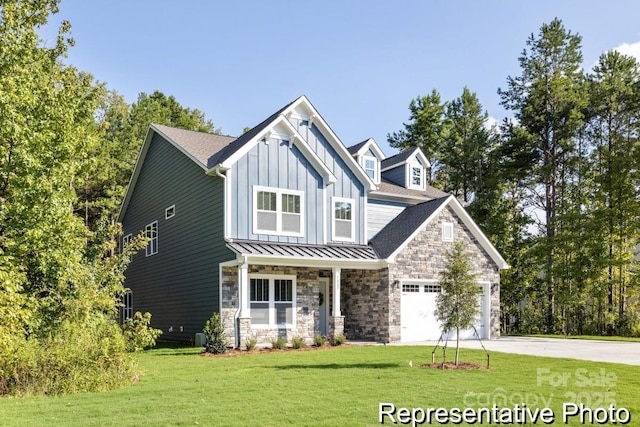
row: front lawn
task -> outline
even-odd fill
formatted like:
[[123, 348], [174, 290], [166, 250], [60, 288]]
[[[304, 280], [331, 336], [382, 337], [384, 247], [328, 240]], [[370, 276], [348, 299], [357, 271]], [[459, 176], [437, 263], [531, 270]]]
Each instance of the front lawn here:
[[[446, 407], [487, 407], [495, 403], [500, 407], [511, 407], [523, 401], [531, 408], [551, 407], [556, 414], [557, 424], [561, 424], [562, 403], [577, 400], [595, 406], [608, 407], [611, 402], [632, 412], [631, 426], [640, 422], [640, 370], [633, 366], [505, 354], [492, 353], [490, 370], [456, 371], [419, 368], [418, 364], [430, 362], [432, 348], [415, 346], [348, 346], [317, 350], [277, 352], [226, 357], [202, 357], [196, 348], [166, 348], [148, 351], [139, 356], [140, 380], [125, 388], [110, 392], [54, 397], [0, 398], [0, 424], [4, 426], [163, 426], [199, 425], [204, 426], [266, 426], [299, 425], [355, 426], [378, 425], [379, 402], [388, 402], [400, 407]], [[478, 351], [461, 349], [461, 360], [485, 364], [484, 354]]]

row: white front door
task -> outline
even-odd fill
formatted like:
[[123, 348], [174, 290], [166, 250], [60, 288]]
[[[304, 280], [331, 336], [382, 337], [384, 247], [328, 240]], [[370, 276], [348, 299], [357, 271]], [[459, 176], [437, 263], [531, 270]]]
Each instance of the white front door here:
[[328, 311], [329, 306], [328, 302], [329, 296], [328, 292], [329, 286], [329, 278], [320, 278], [319, 283], [319, 292], [318, 296], [319, 302], [319, 309], [318, 313], [319, 325], [319, 333], [322, 335], [328, 335]]

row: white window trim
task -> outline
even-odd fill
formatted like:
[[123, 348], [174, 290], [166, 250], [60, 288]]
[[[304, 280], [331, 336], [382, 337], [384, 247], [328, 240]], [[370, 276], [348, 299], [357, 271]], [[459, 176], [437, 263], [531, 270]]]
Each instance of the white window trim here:
[[[407, 177], [407, 188], [412, 189], [421, 190], [425, 190], [425, 167], [416, 161], [407, 163], [406, 175]], [[420, 174], [421, 178], [420, 179], [421, 183], [418, 185], [413, 184], [413, 168], [420, 168]]]
[[[132, 234], [130, 233], [122, 237], [122, 248], [121, 250], [123, 253], [126, 248], [131, 242], [132, 238]], [[133, 259], [133, 255], [129, 255], [129, 261], [131, 262]]]
[[362, 166], [365, 171], [366, 174], [367, 172], [366, 165], [366, 161], [371, 159], [374, 163], [374, 177], [372, 178], [375, 183], [379, 183], [380, 181], [380, 162], [377, 157], [369, 155], [363, 155], [362, 158]]
[[[146, 247], [145, 250], [146, 257], [152, 256], [158, 253], [158, 249], [159, 245], [158, 238], [159, 232], [158, 221], [153, 221], [155, 222], [150, 223], [145, 226], [145, 237], [147, 234], [147, 230], [155, 224], [156, 234], [155, 232], [155, 237], [151, 238], [148, 242]], [[155, 252], [153, 252], [153, 245], [152, 243], [154, 239], [155, 241]]]
[[[338, 197], [331, 197], [331, 219], [332, 239], [333, 241], [350, 242], [355, 242], [355, 236], [356, 208], [355, 199]], [[336, 236], [335, 229], [336, 229], [335, 224], [336, 219], [335, 216], [335, 204], [339, 202], [344, 202], [352, 204], [352, 208], [351, 215], [352, 213], [351, 226], [351, 238], [345, 238]]]
[[[269, 284], [269, 324], [255, 324], [252, 322], [252, 328], [261, 329], [284, 328], [282, 327], [291, 328], [296, 327], [297, 308], [296, 310], [297, 289], [296, 276], [294, 275], [279, 275], [257, 274], [249, 274], [248, 277], [249, 282], [253, 279], [267, 279]], [[293, 322], [290, 324], [277, 324], [275, 320], [276, 316], [275, 305], [275, 280], [292, 280], [292, 302]], [[250, 299], [249, 304], [254, 302], [265, 303], [265, 301], [251, 301]]]
[[[445, 242], [453, 242], [455, 238], [454, 225], [452, 222], [443, 222], [442, 225], [442, 241]], [[446, 232], [447, 228], [451, 232], [449, 233]]]
[[[253, 234], [265, 234], [281, 236], [296, 237], [304, 237], [304, 232], [306, 227], [305, 220], [305, 200], [303, 191], [261, 186], [254, 185], [253, 190], [252, 219], [253, 222], [252, 227]], [[276, 231], [270, 230], [262, 230], [258, 229], [257, 214], [258, 214], [257, 203], [257, 194], [261, 191], [276, 193]], [[300, 196], [300, 233], [282, 231], [282, 194], [288, 194]]]
[[[165, 209], [165, 220], [171, 219], [171, 218], [175, 217], [176, 212], [175, 209], [175, 204], [170, 206]], [[170, 215], [169, 216], [169, 211], [173, 210], [172, 211], [174, 212]]]

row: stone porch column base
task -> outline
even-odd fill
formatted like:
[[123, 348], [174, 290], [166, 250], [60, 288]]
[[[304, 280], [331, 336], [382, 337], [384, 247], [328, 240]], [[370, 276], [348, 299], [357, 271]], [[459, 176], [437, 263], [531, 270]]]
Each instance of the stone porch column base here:
[[237, 326], [239, 331], [239, 343], [236, 344], [239, 349], [246, 349], [246, 343], [248, 339], [252, 338], [251, 333], [251, 317], [239, 317]]
[[334, 338], [339, 335], [344, 335], [344, 316], [331, 316], [329, 319], [329, 330], [330, 338]]

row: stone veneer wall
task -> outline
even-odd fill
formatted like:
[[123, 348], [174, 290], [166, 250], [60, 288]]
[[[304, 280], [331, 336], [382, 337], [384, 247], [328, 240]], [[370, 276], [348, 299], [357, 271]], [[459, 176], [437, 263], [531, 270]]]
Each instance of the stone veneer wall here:
[[294, 337], [302, 337], [309, 344], [313, 343], [313, 337], [319, 332], [319, 299], [318, 301], [320, 269], [276, 266], [249, 265], [248, 274], [261, 274], [278, 276], [285, 275], [291, 275], [296, 276], [296, 326], [292, 328], [267, 328], [251, 326], [249, 330], [249, 336], [240, 336], [240, 342], [236, 342], [234, 319], [239, 306], [238, 291], [238, 267], [224, 267], [222, 277], [222, 311], [221, 316], [225, 326], [225, 332], [228, 340], [236, 347], [242, 347], [248, 338], [255, 337], [259, 345], [269, 344], [279, 336], [285, 337], [289, 343]]
[[341, 276], [341, 310], [344, 317], [344, 333], [347, 338], [353, 340], [367, 340], [389, 342], [390, 332], [390, 325], [393, 324], [390, 315], [390, 292], [387, 269], [375, 270], [363, 270], [343, 269]]
[[[446, 254], [452, 247], [455, 242], [463, 242], [470, 256], [473, 272], [477, 273], [477, 281], [487, 281], [491, 283], [491, 294], [490, 337], [494, 339], [500, 337], [500, 313], [499, 270], [491, 258], [451, 208], [447, 206], [441, 213], [428, 224], [426, 228], [415, 237], [396, 257], [394, 263], [389, 265], [389, 279], [392, 283], [390, 299], [391, 320], [390, 335], [390, 341], [400, 341], [400, 308], [401, 292], [399, 284], [400, 279], [431, 279], [438, 280], [440, 272], [446, 267]], [[454, 242], [443, 242], [442, 237], [442, 222], [452, 222], [454, 226]]]

